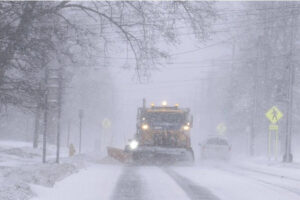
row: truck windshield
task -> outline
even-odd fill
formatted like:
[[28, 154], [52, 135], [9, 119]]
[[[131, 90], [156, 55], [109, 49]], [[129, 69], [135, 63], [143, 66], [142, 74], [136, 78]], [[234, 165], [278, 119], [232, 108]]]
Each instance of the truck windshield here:
[[149, 112], [148, 114], [147, 112], [146, 119], [147, 123], [153, 128], [157, 128], [174, 129], [180, 129], [181, 127], [185, 122], [185, 114], [183, 113], [165, 112]]

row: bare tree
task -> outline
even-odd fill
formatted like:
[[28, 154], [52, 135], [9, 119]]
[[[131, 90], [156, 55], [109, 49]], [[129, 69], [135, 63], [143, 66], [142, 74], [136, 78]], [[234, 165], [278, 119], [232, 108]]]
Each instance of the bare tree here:
[[[231, 86], [229, 89], [230, 93], [229, 101], [236, 103], [232, 107], [232, 111], [229, 117], [234, 122], [237, 116], [244, 116], [247, 112], [249, 117], [244, 117], [242, 123], [233, 123], [237, 132], [245, 132], [247, 125], [250, 129], [250, 154], [254, 155], [256, 141], [264, 139], [266, 127], [266, 119], [264, 114], [271, 106], [276, 105], [284, 111], [287, 105], [288, 94], [289, 68], [290, 65], [296, 65], [297, 60], [291, 57], [291, 33], [297, 33], [297, 25], [293, 24], [293, 19], [299, 15], [299, 6], [290, 2], [249, 2], [244, 4], [247, 15], [240, 19], [241, 22], [240, 37], [237, 41], [238, 50], [237, 55], [234, 61], [238, 67], [235, 68]], [[244, 100], [244, 107], [237, 104], [238, 100]], [[293, 57], [298, 53], [294, 48]], [[292, 44], [296, 42], [298, 38], [294, 38]], [[285, 131], [281, 131], [282, 137], [285, 133]], [[282, 130], [285, 125], [281, 123]]]
[[[115, 39], [128, 43], [136, 61], [136, 71], [139, 77], [147, 75], [149, 69], [153, 69], [158, 65], [161, 58], [165, 58], [169, 55], [159, 48], [159, 43], [163, 42], [176, 44], [182, 34], [181, 28], [189, 28], [193, 32], [200, 41], [208, 37], [210, 22], [216, 17], [212, 3], [203, 2], [112, 2], [105, 2], [2, 2], [0, 6], [1, 17], [0, 22], [1, 29], [0, 34], [1, 41], [0, 60], [0, 77], [1, 99], [2, 103], [8, 102], [18, 104], [20, 100], [13, 95], [6, 92], [11, 92], [12, 87], [21, 89], [17, 86], [24, 85], [24, 82], [20, 82], [18, 77], [14, 79], [9, 75], [11, 71], [15, 75], [22, 77], [22, 73], [37, 72], [44, 67], [41, 63], [49, 62], [50, 58], [49, 51], [57, 51], [56, 45], [53, 39], [53, 33], [57, 36], [65, 34], [76, 33], [85, 29], [85, 33], [93, 33], [85, 26], [77, 25], [75, 20], [69, 18], [74, 13], [82, 12], [94, 20], [103, 31], [100, 36], [109, 41], [109, 36], [113, 35], [118, 37]], [[58, 25], [53, 22], [58, 17], [64, 20]], [[30, 85], [36, 89], [37, 84], [34, 83]]]
[[[152, 69], [156, 69], [169, 54], [161, 48], [161, 44], [170, 44], [175, 45], [179, 43], [182, 37], [193, 34], [201, 42], [208, 38], [211, 24], [216, 18], [214, 3], [206, 2], [138, 2], [121, 1], [113, 2], [109, 1], [99, 2], [0, 2], [0, 101], [1, 105], [12, 105], [31, 110], [37, 118], [41, 116], [39, 112], [46, 110], [45, 99], [48, 89], [45, 83], [45, 73], [50, 65], [64, 64], [75, 65], [82, 53], [89, 52], [90, 47], [98, 48], [92, 40], [98, 38], [108, 47], [117, 43], [128, 46], [135, 63], [135, 71], [139, 79], [149, 76]], [[34, 142], [36, 147], [40, 119], [36, 119]], [[65, 62], [52, 62], [59, 58]], [[87, 61], [81, 59], [81, 63]]]

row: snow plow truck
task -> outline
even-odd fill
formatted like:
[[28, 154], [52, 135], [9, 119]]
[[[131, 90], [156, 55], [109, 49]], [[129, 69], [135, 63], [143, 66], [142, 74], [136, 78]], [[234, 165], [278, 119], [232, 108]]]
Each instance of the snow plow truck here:
[[193, 123], [193, 119], [189, 108], [180, 108], [178, 104], [174, 106], [168, 106], [166, 101], [163, 101], [161, 106], [156, 106], [152, 103], [150, 107], [146, 107], [146, 102], [144, 98], [143, 102], [143, 106], [138, 108], [137, 117], [136, 132], [134, 138], [126, 145], [124, 150], [108, 147], [108, 155], [118, 160], [123, 162], [143, 164], [166, 164], [181, 162], [186, 162], [190, 163], [194, 161], [194, 154], [192, 148], [191, 148], [190, 133]]

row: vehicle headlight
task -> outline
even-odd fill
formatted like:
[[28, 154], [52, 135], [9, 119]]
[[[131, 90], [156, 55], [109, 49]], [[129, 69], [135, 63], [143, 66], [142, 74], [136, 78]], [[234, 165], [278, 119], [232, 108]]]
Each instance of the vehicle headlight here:
[[132, 150], [136, 149], [137, 148], [139, 143], [137, 142], [139, 141], [133, 140], [132, 140], [129, 145]]
[[186, 131], [187, 131], [191, 128], [187, 125], [186, 125], [182, 127], [184, 128], [183, 129]]
[[143, 124], [142, 127], [143, 130], [148, 130], [149, 128], [150, 127], [146, 124]]

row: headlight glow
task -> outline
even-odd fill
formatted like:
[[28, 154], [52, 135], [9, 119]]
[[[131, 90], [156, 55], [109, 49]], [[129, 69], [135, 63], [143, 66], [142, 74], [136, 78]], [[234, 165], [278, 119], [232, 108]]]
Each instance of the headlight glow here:
[[143, 124], [142, 127], [143, 130], [148, 130], [149, 128], [150, 127], [146, 124]]
[[184, 128], [183, 129], [186, 131], [187, 131], [191, 128], [187, 125], [186, 125], [182, 127]]
[[132, 140], [129, 145], [132, 150], [136, 149], [138, 146], [138, 141], [134, 140]]

